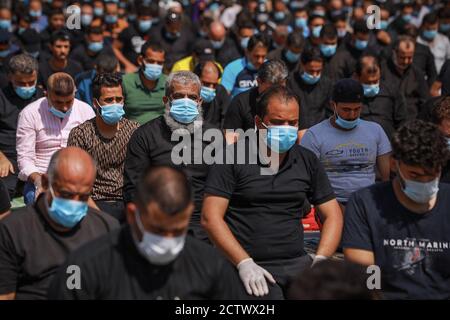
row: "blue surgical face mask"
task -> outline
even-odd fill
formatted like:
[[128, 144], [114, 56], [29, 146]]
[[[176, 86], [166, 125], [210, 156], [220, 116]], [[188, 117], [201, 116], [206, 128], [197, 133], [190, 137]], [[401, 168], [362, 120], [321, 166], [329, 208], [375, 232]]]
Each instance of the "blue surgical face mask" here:
[[103, 42], [89, 42], [88, 45], [88, 50], [92, 52], [100, 52], [103, 48]]
[[380, 29], [382, 30], [386, 30], [388, 27], [388, 21], [384, 20], [381, 20], [380, 23]]
[[91, 23], [93, 21], [93, 17], [92, 15], [84, 14], [82, 15], [81, 16], [81, 23], [84, 27], [88, 27]]
[[296, 27], [301, 28], [305, 28], [307, 25], [307, 19], [303, 17], [300, 17], [295, 19], [295, 23]]
[[427, 40], [432, 40], [436, 37], [437, 33], [437, 30], [423, 30], [422, 33], [422, 37], [426, 39]]
[[285, 55], [286, 59], [291, 63], [294, 63], [299, 61], [301, 54], [299, 53], [295, 53], [290, 50], [286, 50]]
[[17, 30], [17, 32], [19, 35], [25, 32], [27, 29], [23, 27], [19, 27]]
[[412, 20], [413, 16], [410, 14], [404, 14], [403, 13], [402, 18], [405, 22], [410, 22]]
[[440, 27], [441, 32], [448, 33], [446, 32], [450, 31], [450, 24], [441, 23], [439, 29]]
[[25, 87], [19, 86], [15, 86], [14, 89], [17, 95], [21, 98], [25, 100], [27, 100], [29, 99], [35, 94], [36, 90], [36, 86], [34, 85], [35, 86]]
[[146, 32], [150, 30], [152, 26], [152, 20], [142, 20], [138, 21], [138, 27], [140, 32]]
[[326, 57], [330, 57], [334, 55], [336, 53], [337, 45], [329, 45], [321, 44], [320, 47], [321, 53]]
[[397, 162], [397, 171], [401, 179], [402, 189], [405, 195], [413, 201], [417, 203], [423, 204], [427, 203], [432, 199], [436, 197], [439, 190], [439, 176], [433, 180], [429, 182], [423, 183], [425, 182], [419, 182], [405, 179], [401, 172]]
[[372, 97], [377, 96], [380, 90], [379, 84], [374, 84], [370, 85], [366, 84], [362, 84], [362, 85], [364, 92], [364, 96], [368, 97]]
[[320, 37], [321, 29], [322, 31], [322, 26], [317, 26], [312, 28], [312, 32], [311, 33], [313, 37], [318, 38]]
[[11, 28], [11, 20], [1, 19], [0, 20], [0, 29], [5, 29], [7, 30]]
[[223, 45], [225, 41], [225, 39], [221, 40], [223, 41], [217, 41], [211, 40], [212, 45], [214, 49], [218, 49], [222, 48]]
[[321, 76], [314, 76], [306, 72], [303, 72], [301, 75], [301, 79], [307, 84], [312, 85], [317, 84], [320, 79]]
[[297, 140], [298, 136], [298, 128], [293, 126], [286, 125], [274, 126], [266, 126], [263, 122], [262, 124], [267, 130], [266, 139], [266, 143], [269, 148], [273, 151], [277, 153], [284, 153], [290, 150]]
[[359, 117], [353, 120], [346, 120], [341, 118], [338, 114], [336, 110], [335, 111], [335, 121], [338, 126], [344, 129], [350, 130], [355, 128], [356, 127], [357, 127], [360, 122], [360, 118]]
[[162, 65], [154, 64], [144, 64], [144, 76], [149, 80], [155, 81], [155, 80], [159, 79], [162, 73], [163, 67]]
[[50, 106], [50, 112], [55, 116], [61, 119], [65, 119], [68, 115], [69, 116], [72, 110], [73, 109], [69, 109], [67, 112], [63, 112], [57, 109], [53, 106]]
[[368, 41], [357, 39], [355, 41], [355, 48], [359, 50], [364, 50], [366, 49], [368, 45]]
[[118, 18], [116, 15], [106, 15], [104, 19], [107, 24], [115, 24], [117, 22]]
[[42, 11], [38, 10], [40, 11], [30, 10], [29, 13], [30, 16], [36, 18], [40, 17], [42, 15]]
[[449, 148], [450, 150], [450, 138], [447, 138], [448, 149]]
[[172, 100], [169, 113], [173, 119], [180, 123], [187, 124], [191, 123], [197, 118], [199, 114], [198, 107], [198, 103], [195, 101], [188, 98], [184, 98], [180, 99]]
[[286, 15], [285, 12], [281, 11], [276, 11], [274, 14], [274, 19], [277, 21], [283, 21], [281, 20], [285, 19]]
[[243, 37], [245, 38], [241, 38], [240, 43], [240, 44], [243, 49], [247, 49], [249, 40], [250, 40], [250, 37]]
[[201, 96], [204, 102], [208, 103], [214, 100], [216, 96], [216, 91], [215, 89], [203, 86], [202, 85], [201, 92]]
[[339, 38], [344, 38], [346, 36], [347, 32], [347, 30], [343, 29], [338, 29], [337, 32]]
[[167, 38], [173, 40], [178, 39], [181, 35], [181, 33], [179, 32], [171, 33], [173, 32], [166, 32], [165, 34]]
[[52, 197], [52, 202], [50, 207], [47, 202], [48, 213], [51, 219], [58, 224], [63, 226], [67, 228], [72, 228], [76, 225], [86, 216], [88, 209], [87, 202], [78, 201], [74, 200], [70, 200], [57, 197], [54, 194], [53, 188], [50, 186], [49, 190], [50, 190]]
[[93, 9], [94, 13], [95, 16], [98, 17], [103, 16], [104, 12], [103, 8], [101, 8], [97, 7]]
[[7, 50], [1, 50], [0, 53], [0, 58], [4, 58], [8, 56], [11, 52], [10, 49], [5, 49]]
[[123, 104], [121, 104], [115, 103], [117, 104], [112, 104], [101, 106], [100, 107], [100, 115], [104, 122], [109, 125], [114, 125], [118, 123], [121, 120], [125, 113], [123, 108]]

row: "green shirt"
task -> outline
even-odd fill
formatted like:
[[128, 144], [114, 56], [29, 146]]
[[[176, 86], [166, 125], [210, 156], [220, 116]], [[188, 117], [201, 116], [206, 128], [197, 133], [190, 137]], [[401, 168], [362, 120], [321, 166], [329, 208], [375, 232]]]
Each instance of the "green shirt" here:
[[138, 72], [127, 74], [123, 77], [123, 87], [125, 99], [124, 109], [126, 118], [136, 121], [141, 125], [153, 119], [158, 117], [164, 113], [164, 104], [162, 99], [165, 94], [165, 86], [166, 76], [162, 74], [155, 87], [153, 90], [148, 90], [143, 84], [140, 78], [138, 70]]

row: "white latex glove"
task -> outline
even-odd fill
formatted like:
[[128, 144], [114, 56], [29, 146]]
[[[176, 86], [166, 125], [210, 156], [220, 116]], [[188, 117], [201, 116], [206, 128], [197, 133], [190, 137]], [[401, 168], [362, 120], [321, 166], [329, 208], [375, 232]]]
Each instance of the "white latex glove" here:
[[244, 285], [246, 290], [249, 295], [262, 296], [267, 295], [269, 292], [268, 286], [266, 281], [266, 277], [271, 283], [275, 284], [276, 282], [272, 275], [267, 271], [263, 268], [259, 266], [254, 262], [252, 258], [248, 258], [241, 261], [237, 266], [238, 272], [239, 270], [239, 275]]

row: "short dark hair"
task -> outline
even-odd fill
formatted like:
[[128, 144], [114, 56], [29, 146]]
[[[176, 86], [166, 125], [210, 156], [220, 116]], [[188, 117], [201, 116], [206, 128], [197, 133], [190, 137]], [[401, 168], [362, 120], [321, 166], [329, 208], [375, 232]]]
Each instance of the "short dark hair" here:
[[215, 67], [217, 70], [220, 79], [222, 75], [222, 73], [219, 67], [215, 61], [211, 60], [205, 60], [200, 62], [194, 67], [194, 68], [193, 72], [200, 78], [203, 71], [203, 70], [207, 64], [212, 63]]
[[247, 47], [248, 51], [251, 51], [257, 47], [260, 46], [267, 48], [269, 48], [270, 44], [270, 40], [269, 39], [265, 34], [261, 33], [259, 34], [253, 35], [250, 39]]
[[380, 292], [369, 290], [367, 287], [367, 276], [366, 269], [362, 266], [345, 261], [340, 261], [329, 260], [320, 262], [312, 268], [309, 268], [296, 277], [289, 285], [288, 294], [288, 299], [295, 300], [372, 300], [380, 297]]
[[321, 19], [325, 21], [326, 21], [325, 17], [320, 15], [311, 15], [310, 17], [309, 15], [308, 21], [308, 25], [310, 25], [311, 24], [313, 20], [317, 19]]
[[440, 97], [437, 102], [433, 105], [433, 107], [431, 111], [431, 120], [434, 124], [439, 125], [445, 119], [449, 119], [450, 121], [450, 96], [448, 95], [446, 96]]
[[393, 136], [392, 141], [393, 157], [403, 162], [408, 165], [417, 166], [429, 171], [435, 171], [441, 169], [447, 162], [450, 152], [445, 138], [436, 125], [420, 120], [412, 120], [400, 127]]
[[54, 32], [53, 32], [50, 39], [50, 44], [53, 45], [54, 45], [56, 41], [71, 41], [70, 35], [65, 31], [61, 30], [59, 30]]
[[55, 15], [63, 15], [64, 17], [64, 11], [60, 8], [53, 8], [55, 9], [51, 9], [48, 15], [48, 18], [50, 18]]
[[318, 61], [323, 62], [323, 57], [321, 53], [320, 49], [319, 49], [315, 47], [312, 47], [302, 52], [301, 58], [301, 62], [302, 64], [306, 64], [312, 61]]
[[86, 35], [93, 34], [103, 34], [103, 30], [102, 27], [98, 26], [91, 26], [89, 27], [88, 27], [86, 31]]
[[138, 17], [150, 16], [153, 17], [153, 12], [152, 8], [146, 5], [140, 5], [138, 8], [137, 13]]
[[101, 94], [101, 89], [104, 87], [111, 88], [121, 86], [122, 88], [122, 78], [120, 74], [116, 73], [98, 73], [94, 78], [92, 84], [92, 88], [93, 98], [98, 100], [100, 98]]
[[140, 54], [144, 56], [148, 49], [151, 49], [152, 51], [161, 52], [165, 52], [164, 48], [158, 43], [154, 41], [148, 40], [150, 41], [145, 42], [141, 49], [141, 50]]
[[184, 172], [180, 169], [174, 167], [164, 166], [153, 166], [148, 168], [138, 183], [136, 191], [135, 200], [138, 205], [145, 207], [152, 201], [156, 202], [164, 213], [170, 216], [173, 216], [185, 209], [192, 203], [192, 194], [191, 185]]
[[[363, 70], [366, 69], [369, 74], [374, 74], [378, 71], [380, 70], [380, 64], [378, 59], [375, 55], [369, 54], [363, 54], [357, 61], [355, 68], [355, 73], [359, 76], [361, 76]], [[369, 57], [372, 59], [372, 63], [367, 64], [363, 62]]]
[[353, 26], [353, 34], [361, 33], [365, 34], [369, 33], [370, 30], [368, 29], [367, 24], [365, 21], [361, 20], [356, 20]]
[[293, 32], [288, 35], [286, 45], [290, 47], [303, 49], [304, 45], [304, 38], [301, 33], [297, 32]]
[[435, 24], [439, 22], [438, 16], [436, 12], [430, 12], [424, 16], [422, 21], [422, 25], [427, 24]]
[[97, 71], [100, 73], [114, 73], [119, 63], [119, 62], [115, 56], [116, 55], [114, 55], [110, 53], [102, 53], [96, 58], [95, 62], [96, 60]]
[[321, 38], [331, 39], [334, 39], [338, 37], [337, 31], [334, 25], [330, 24], [325, 24], [321, 30], [320, 35]]
[[277, 84], [272, 86], [266, 91], [262, 95], [257, 102], [256, 110], [256, 114], [262, 119], [267, 114], [267, 110], [270, 99], [276, 96], [280, 98], [283, 102], [287, 102], [293, 100], [293, 99], [297, 101], [297, 97], [286, 87]]

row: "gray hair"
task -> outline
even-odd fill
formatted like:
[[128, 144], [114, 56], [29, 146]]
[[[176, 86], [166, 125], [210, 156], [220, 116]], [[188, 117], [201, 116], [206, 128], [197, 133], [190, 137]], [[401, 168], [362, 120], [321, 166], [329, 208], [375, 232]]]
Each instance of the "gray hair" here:
[[198, 92], [200, 92], [201, 86], [201, 82], [198, 76], [192, 72], [190, 71], [179, 71], [177, 72], [171, 73], [167, 78], [165, 85], [165, 94], [168, 98], [172, 93], [174, 88], [174, 83], [177, 83], [185, 85], [189, 85], [194, 84], [198, 87]]
[[258, 72], [258, 78], [261, 82], [273, 84], [277, 84], [287, 79], [288, 75], [288, 70], [284, 62], [280, 60], [269, 60], [262, 65]]
[[33, 73], [34, 71], [38, 72], [38, 63], [36, 59], [30, 55], [28, 54], [21, 54], [13, 56], [9, 61], [8, 66], [8, 72], [11, 74], [21, 73], [29, 75]]

